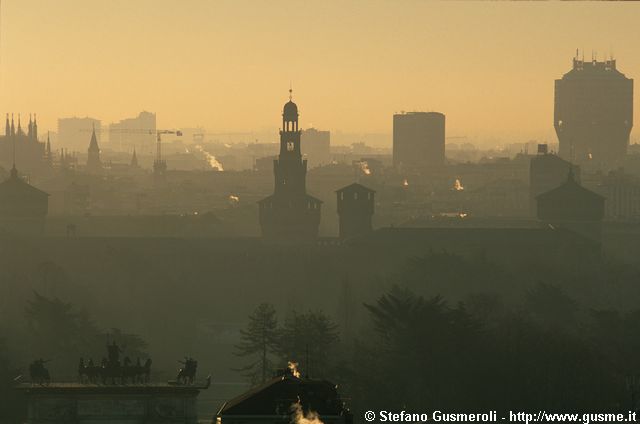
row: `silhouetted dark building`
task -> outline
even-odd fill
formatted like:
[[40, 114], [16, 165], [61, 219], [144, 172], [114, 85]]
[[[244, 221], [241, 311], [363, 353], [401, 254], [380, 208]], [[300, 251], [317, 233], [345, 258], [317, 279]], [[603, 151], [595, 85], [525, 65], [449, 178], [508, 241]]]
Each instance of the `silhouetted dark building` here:
[[32, 186], [19, 177], [15, 165], [11, 170], [10, 177], [0, 184], [0, 232], [24, 235], [40, 235], [43, 233], [45, 220], [48, 210], [48, 194]]
[[537, 215], [538, 219], [555, 227], [565, 228], [588, 237], [596, 239], [600, 239], [601, 226], [604, 215], [605, 198], [600, 195], [581, 186], [575, 179], [572, 172], [569, 172], [569, 176], [566, 182], [560, 186], [537, 196]]
[[393, 163], [396, 168], [418, 170], [423, 172], [441, 168], [445, 161], [445, 115], [437, 112], [408, 112], [410, 113], [395, 114], [393, 118]]
[[39, 142], [37, 138], [38, 129], [37, 120], [30, 119], [26, 133], [21, 126], [20, 116], [18, 116], [17, 127], [15, 124], [13, 114], [10, 120], [7, 113], [5, 135], [0, 137], [0, 165], [8, 169], [16, 162], [21, 164], [21, 168], [25, 171], [31, 173], [37, 172], [43, 168], [46, 164], [46, 157], [45, 144]]
[[282, 128], [280, 132], [280, 151], [278, 159], [274, 160], [274, 167], [275, 185], [274, 194], [260, 201], [259, 206], [260, 223], [263, 237], [267, 239], [286, 241], [297, 241], [312, 240], [317, 238], [322, 201], [311, 196], [306, 193], [306, 183], [307, 161], [302, 159], [300, 132], [298, 128], [298, 110], [296, 104], [292, 102], [290, 95], [290, 100], [284, 105]]
[[616, 69], [616, 61], [612, 59], [601, 62], [594, 60], [586, 62], [575, 57], [573, 61], [573, 68], [560, 79], [555, 81], [555, 98], [554, 125], [559, 141], [559, 153], [563, 158], [580, 165], [590, 164], [596, 168], [608, 170], [618, 165], [626, 154], [633, 122], [633, 80], [628, 78]]
[[603, 195], [606, 199], [605, 204], [605, 215], [607, 219], [616, 220], [636, 220], [640, 218], [640, 180], [636, 176], [625, 173], [622, 169], [616, 171], [612, 171], [603, 179], [602, 183], [598, 188], [599, 193]]
[[301, 132], [302, 151], [308, 162], [310, 168], [311, 168], [323, 165], [327, 165], [331, 163], [330, 146], [330, 131], [321, 131], [314, 128], [309, 128]]
[[538, 155], [530, 159], [530, 165], [529, 176], [530, 208], [531, 216], [535, 216], [537, 210], [536, 197], [541, 194], [560, 186], [565, 182], [569, 171], [572, 170], [575, 179], [580, 182], [580, 167], [572, 164], [556, 155], [547, 152], [546, 145], [540, 145]]
[[88, 155], [86, 167], [87, 171], [91, 173], [98, 173], [102, 171], [102, 163], [100, 157], [100, 151], [97, 140], [96, 135], [95, 128], [94, 126], [90, 142], [88, 149]]
[[345, 406], [337, 391], [337, 386], [329, 381], [295, 377], [288, 372], [284, 375], [276, 377], [270, 381], [226, 402], [217, 413], [217, 424], [249, 424], [256, 423], [287, 424], [300, 421], [295, 419], [296, 413], [301, 414], [300, 419], [310, 413], [315, 413], [324, 424], [349, 424], [353, 422], [352, 414]]
[[354, 183], [337, 191], [337, 210], [339, 217], [339, 234], [340, 238], [348, 238], [366, 234], [372, 231], [372, 217], [374, 213], [375, 197], [375, 191], [357, 183]]

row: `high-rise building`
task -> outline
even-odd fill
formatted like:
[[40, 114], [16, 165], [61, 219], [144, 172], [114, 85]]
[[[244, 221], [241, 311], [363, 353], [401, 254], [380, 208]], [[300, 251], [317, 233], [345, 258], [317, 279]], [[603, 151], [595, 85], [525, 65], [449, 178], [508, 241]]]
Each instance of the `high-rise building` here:
[[305, 156], [308, 162], [309, 168], [330, 164], [331, 160], [330, 149], [330, 132], [318, 130], [314, 128], [309, 128], [301, 132], [301, 136], [302, 152]]
[[153, 154], [156, 138], [156, 114], [143, 111], [137, 117], [123, 120], [109, 125], [109, 145], [111, 149], [118, 151], [130, 151], [135, 147], [142, 154]]
[[58, 145], [70, 151], [84, 151], [86, 148], [87, 136], [95, 127], [96, 133], [97, 141], [101, 143], [101, 121], [93, 118], [86, 117], [84, 118], [73, 117], [71, 118], [62, 118], [58, 119]]
[[617, 70], [616, 61], [612, 59], [601, 62], [594, 60], [586, 62], [575, 57], [573, 61], [573, 68], [560, 79], [555, 81], [555, 96], [554, 125], [559, 141], [559, 155], [571, 162], [594, 169], [609, 170], [618, 166], [626, 154], [633, 122], [633, 81]]
[[307, 161], [302, 158], [301, 147], [301, 132], [298, 127], [298, 106], [293, 102], [290, 94], [290, 100], [284, 105], [283, 114], [282, 129], [280, 133], [280, 150], [278, 158], [273, 163], [275, 182], [274, 194], [264, 199], [259, 202], [259, 215], [262, 234], [265, 239], [277, 241], [311, 241], [317, 238], [322, 201], [307, 194], [306, 189], [306, 183]]
[[445, 115], [437, 112], [410, 112], [393, 115], [393, 164], [397, 169], [412, 170], [423, 172], [428, 172], [432, 170], [441, 168], [445, 162]]

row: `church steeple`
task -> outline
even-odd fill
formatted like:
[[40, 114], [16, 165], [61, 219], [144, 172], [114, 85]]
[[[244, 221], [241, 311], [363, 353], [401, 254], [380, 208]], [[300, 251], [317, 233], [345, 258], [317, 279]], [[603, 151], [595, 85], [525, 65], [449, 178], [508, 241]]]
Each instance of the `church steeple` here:
[[16, 132], [15, 133], [14, 116], [12, 112], [11, 119], [11, 136], [15, 136]]
[[100, 157], [100, 150], [98, 145], [96, 133], [94, 124], [90, 144], [88, 148], [87, 170], [95, 172], [102, 170], [102, 165]]
[[131, 167], [136, 168], [138, 167], [138, 162], [136, 153], [136, 149], [134, 145], [133, 152], [131, 162]]
[[30, 114], [28, 126], [28, 130], [27, 134], [30, 140], [32, 138], [33, 132], [33, 126], [32, 115]]
[[6, 123], [5, 136], [8, 137], [11, 135], [11, 129], [9, 119], [9, 113], [7, 113], [6, 116]]

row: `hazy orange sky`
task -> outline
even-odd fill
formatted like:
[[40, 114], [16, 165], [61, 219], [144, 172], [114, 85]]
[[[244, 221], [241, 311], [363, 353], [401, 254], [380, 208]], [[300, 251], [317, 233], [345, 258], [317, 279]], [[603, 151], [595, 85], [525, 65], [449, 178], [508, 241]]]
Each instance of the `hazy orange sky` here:
[[[520, 140], [534, 137], [555, 141], [552, 125], [554, 80], [569, 70], [576, 48], [584, 49], [588, 59], [594, 49], [600, 58], [612, 51], [622, 72], [631, 78], [640, 77], [640, 3], [543, 3], [399, 1], [87, 0], [2, 0], [0, 63], [0, 112], [38, 113], [41, 131], [56, 128], [58, 117], [91, 116], [109, 122], [136, 115], [141, 109], [157, 112], [159, 127], [190, 127], [201, 125], [212, 131], [251, 131], [277, 127], [291, 80], [303, 125], [348, 132], [391, 132], [392, 113], [403, 110], [436, 110], [447, 114], [447, 134]], [[635, 129], [631, 139], [637, 139], [640, 108], [635, 94]]]

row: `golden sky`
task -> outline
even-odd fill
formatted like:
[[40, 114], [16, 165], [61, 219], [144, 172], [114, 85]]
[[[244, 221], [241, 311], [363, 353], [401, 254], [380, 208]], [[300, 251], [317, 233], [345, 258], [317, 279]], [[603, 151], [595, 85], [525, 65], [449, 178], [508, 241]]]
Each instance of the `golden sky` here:
[[[554, 80], [569, 70], [576, 48], [584, 49], [588, 59], [594, 49], [600, 59], [612, 51], [622, 73], [640, 79], [640, 3], [524, 2], [451, 2], [396, 0], [383, 1], [175, 0], [2, 0], [0, 63], [0, 112], [38, 113], [41, 130], [55, 129], [58, 117], [89, 116], [109, 122], [136, 115], [141, 109], [157, 112], [159, 127], [190, 127], [201, 125], [212, 131], [251, 131], [277, 127], [291, 81], [300, 110], [302, 126], [351, 132], [391, 132], [392, 113], [403, 110], [436, 110], [447, 114], [447, 134], [520, 140], [539, 137], [554, 141], [552, 124]], [[636, 92], [635, 127], [640, 126], [638, 96]]]

